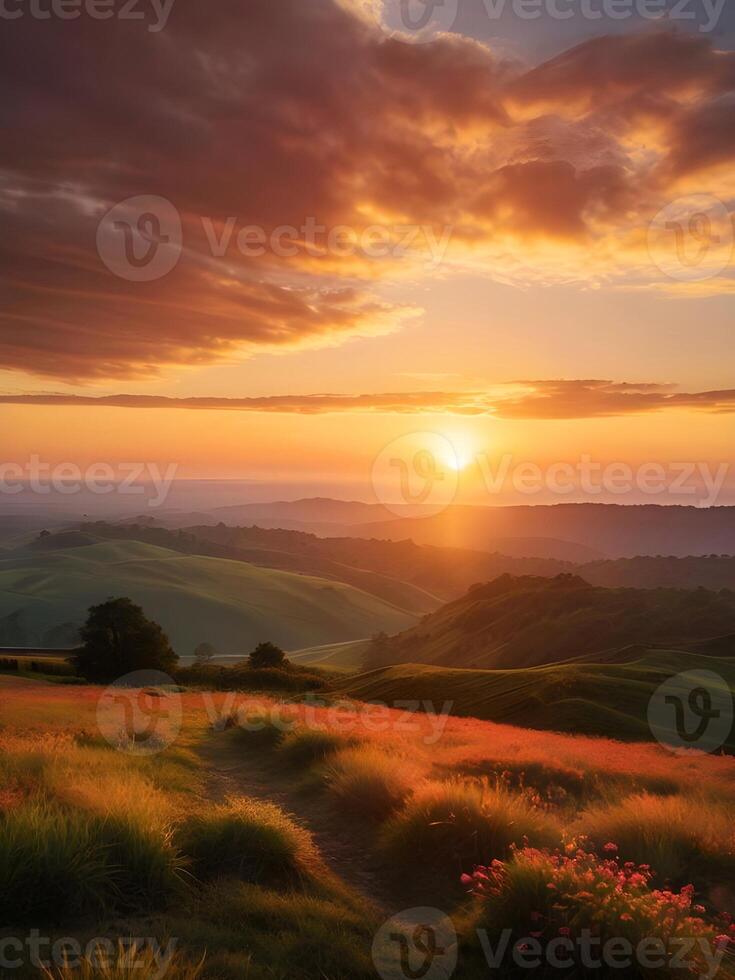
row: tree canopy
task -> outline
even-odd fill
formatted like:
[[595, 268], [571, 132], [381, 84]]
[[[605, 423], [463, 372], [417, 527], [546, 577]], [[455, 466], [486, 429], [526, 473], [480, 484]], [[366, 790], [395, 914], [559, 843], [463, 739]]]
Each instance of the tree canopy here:
[[262, 668], [277, 668], [285, 666], [287, 662], [284, 651], [274, 644], [270, 642], [261, 642], [250, 654], [248, 660], [250, 666], [257, 669]]
[[168, 673], [176, 666], [178, 659], [160, 625], [148, 619], [141, 608], [128, 598], [110, 598], [104, 603], [91, 607], [85, 624], [80, 631], [82, 645], [74, 659], [76, 668], [82, 676], [91, 681], [108, 682], [118, 679], [131, 672], [149, 669]]

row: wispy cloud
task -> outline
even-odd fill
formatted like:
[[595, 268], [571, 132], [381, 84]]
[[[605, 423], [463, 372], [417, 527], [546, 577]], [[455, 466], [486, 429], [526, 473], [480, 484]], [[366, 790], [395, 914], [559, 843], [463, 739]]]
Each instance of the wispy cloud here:
[[279, 395], [237, 398], [213, 397], [194, 397], [188, 398], [124, 394], [94, 397], [72, 394], [0, 394], [0, 404], [65, 407], [231, 411], [263, 413], [302, 414], [352, 413], [411, 414], [437, 413], [467, 415], [486, 415], [502, 419], [564, 419], [614, 417], [677, 410], [723, 413], [735, 412], [735, 389], [694, 392], [678, 391], [675, 386], [655, 383], [633, 383], [598, 380], [546, 380], [517, 382], [496, 386], [490, 391], [449, 392], [435, 391], [368, 394], [331, 394]]

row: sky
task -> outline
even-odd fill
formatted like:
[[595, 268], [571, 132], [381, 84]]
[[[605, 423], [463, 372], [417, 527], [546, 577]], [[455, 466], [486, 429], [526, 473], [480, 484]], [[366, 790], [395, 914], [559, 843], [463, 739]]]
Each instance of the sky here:
[[[491, 493], [483, 473], [504, 458], [544, 467], [544, 486], [533, 500], [584, 499], [577, 468], [580, 460], [667, 468], [666, 492], [603, 490], [596, 500], [712, 503], [712, 494], [671, 496], [671, 464], [689, 463], [715, 473], [732, 460], [735, 396], [732, 368], [735, 109], [735, 10], [718, 0], [273, 0], [168, 1], [106, 4], [104, 20], [94, 0], [38, 3], [9, 0], [2, 7], [0, 190], [0, 409], [3, 463], [172, 463], [181, 478], [242, 478], [283, 483], [285, 496], [331, 487], [334, 496], [381, 497], [398, 457], [414, 468], [435, 437], [449, 443], [461, 501], [496, 503], [528, 499], [511, 483]], [[576, 468], [574, 491], [548, 490], [547, 468], [562, 464]], [[726, 473], [717, 502], [735, 502], [735, 474]], [[708, 483], [696, 469], [691, 485]]]

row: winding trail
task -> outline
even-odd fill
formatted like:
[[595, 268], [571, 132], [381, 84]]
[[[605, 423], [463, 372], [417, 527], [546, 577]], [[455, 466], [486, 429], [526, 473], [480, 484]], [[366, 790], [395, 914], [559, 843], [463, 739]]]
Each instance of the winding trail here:
[[277, 768], [278, 762], [268, 750], [258, 751], [233, 745], [223, 733], [211, 733], [198, 750], [207, 775], [205, 794], [210, 801], [221, 802], [231, 797], [242, 796], [276, 804], [310, 834], [328, 870], [377, 914], [386, 918], [403, 907], [399, 899], [392, 895], [381, 875], [363, 829], [335, 811], [323, 794], [303, 789], [288, 770]]

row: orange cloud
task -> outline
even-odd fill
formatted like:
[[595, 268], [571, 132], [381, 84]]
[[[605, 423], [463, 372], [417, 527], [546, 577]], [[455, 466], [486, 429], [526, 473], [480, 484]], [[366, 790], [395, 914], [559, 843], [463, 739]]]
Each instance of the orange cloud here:
[[[644, 35], [597, 38], [527, 72], [467, 38], [447, 37], [423, 46], [390, 38], [335, 0], [248, 0], [221, 0], [215, 5], [177, 4], [164, 34], [148, 33], [137, 21], [49, 20], [22, 18], [3, 30], [0, 81], [8, 95], [0, 109], [0, 213], [3, 221], [0, 367], [71, 380], [150, 377], [169, 365], [212, 363], [266, 349], [333, 344], [346, 338], [396, 329], [414, 313], [381, 297], [380, 283], [423, 268], [433, 238], [448, 235], [443, 269], [478, 267], [511, 281], [630, 278], [631, 285], [670, 284], [645, 251], [645, 227], [685, 175], [707, 172], [735, 157], [732, 97], [735, 90], [735, 55], [716, 51], [708, 40], [658, 30]], [[115, 277], [96, 252], [97, 225], [111, 205], [137, 195], [161, 195], [172, 201], [184, 224], [184, 251], [176, 268], [162, 279], [141, 283]], [[344, 255], [331, 245], [314, 254], [299, 241], [293, 254], [244, 255], [232, 246], [213, 250], [202, 219], [220, 236], [229, 221], [273, 231], [313, 220], [326, 229], [347, 228], [354, 238], [381, 223], [395, 242], [405, 224], [424, 229], [415, 243], [376, 260], [361, 245]], [[655, 125], [657, 138], [644, 147], [638, 134]], [[706, 191], [718, 193], [720, 184], [708, 179]]]
[[698, 392], [679, 392], [671, 385], [590, 380], [548, 380], [511, 383], [494, 387], [492, 392], [443, 392], [439, 391], [360, 394], [279, 395], [237, 398], [217, 397], [194, 397], [186, 398], [122, 394], [102, 397], [59, 394], [0, 394], [0, 404], [68, 407], [73, 406], [157, 409], [217, 410], [288, 414], [360, 413], [401, 414], [441, 413], [467, 415], [486, 415], [504, 419], [561, 419], [613, 417], [679, 409], [716, 413], [735, 413], [735, 389]]

